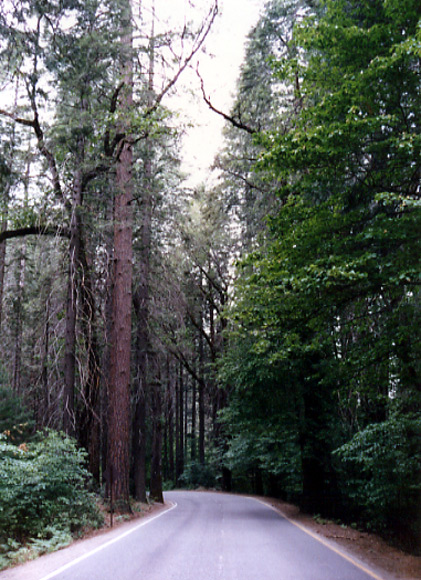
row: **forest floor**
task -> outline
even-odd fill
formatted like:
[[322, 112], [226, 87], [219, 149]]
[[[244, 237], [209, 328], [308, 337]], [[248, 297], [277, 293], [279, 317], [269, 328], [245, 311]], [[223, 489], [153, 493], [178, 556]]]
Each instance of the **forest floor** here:
[[399, 580], [421, 580], [421, 557], [411, 555], [395, 547], [391, 546], [378, 535], [357, 530], [352, 527], [339, 525], [329, 520], [315, 517], [302, 513], [297, 506], [275, 499], [262, 497], [261, 500], [275, 508], [289, 520], [308, 529], [314, 534], [337, 544], [345, 551], [359, 560]]

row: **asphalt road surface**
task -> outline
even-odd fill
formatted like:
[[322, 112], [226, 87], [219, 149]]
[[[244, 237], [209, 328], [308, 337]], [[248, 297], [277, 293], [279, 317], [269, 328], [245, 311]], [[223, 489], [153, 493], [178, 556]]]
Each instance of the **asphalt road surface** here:
[[225, 580], [357, 580], [382, 579], [379, 575], [335, 548], [318, 539], [282, 516], [270, 507], [253, 498], [209, 492], [170, 492], [165, 494], [166, 501], [173, 503], [171, 508], [121, 534], [52, 571], [31, 573], [31, 563], [21, 568], [25, 575], [19, 576], [19, 568], [5, 572], [5, 578], [20, 578], [24, 580]]

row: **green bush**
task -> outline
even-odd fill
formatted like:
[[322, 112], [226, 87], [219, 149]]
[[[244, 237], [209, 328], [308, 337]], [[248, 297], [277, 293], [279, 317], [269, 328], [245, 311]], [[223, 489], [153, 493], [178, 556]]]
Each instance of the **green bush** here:
[[381, 532], [393, 529], [409, 547], [416, 550], [421, 547], [416, 545], [421, 535], [421, 526], [419, 510], [419, 502], [421, 495], [421, 480], [420, 476], [421, 458], [421, 419], [417, 417], [394, 417], [384, 422], [371, 425], [357, 434], [347, 443], [336, 450], [335, 454], [339, 460], [338, 471], [340, 478], [342, 492], [352, 512], [357, 513], [366, 526]]
[[98, 526], [101, 522], [101, 517], [95, 503], [94, 497], [87, 489], [89, 474], [85, 467], [86, 455], [85, 451], [78, 449], [75, 441], [63, 434], [51, 431], [38, 434], [39, 440], [28, 444], [15, 445], [8, 442], [4, 435], [0, 435], [0, 539], [3, 543], [12, 538], [20, 542], [29, 538], [50, 539], [54, 534], [51, 530], [75, 533], [87, 525]]
[[197, 462], [193, 462], [186, 465], [185, 469], [179, 480], [180, 485], [190, 489], [194, 489], [199, 487], [212, 488], [216, 486], [216, 476], [214, 471], [211, 466]]
[[15, 443], [21, 443], [28, 440], [33, 434], [34, 430], [34, 424], [33, 413], [25, 404], [22, 398], [17, 395], [11, 388], [1, 385], [1, 376], [0, 377], [0, 433], [7, 435], [8, 439]]

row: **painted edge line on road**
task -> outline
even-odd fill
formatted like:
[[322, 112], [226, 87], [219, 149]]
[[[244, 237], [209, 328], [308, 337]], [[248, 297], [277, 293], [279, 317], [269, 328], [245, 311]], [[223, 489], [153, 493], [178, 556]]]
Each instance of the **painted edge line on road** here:
[[175, 501], [172, 506], [156, 515], [143, 521], [138, 525], [92, 550], [82, 555], [45, 576], [39, 580], [49, 580], [84, 560], [126, 537], [146, 525], [154, 521], [177, 507], [177, 503]]
[[346, 560], [376, 580], [386, 580], [382, 577], [381, 577], [371, 570], [363, 565], [353, 558], [334, 546], [329, 542], [316, 534], [304, 526], [285, 515], [281, 510], [270, 504], [262, 500], [249, 496], [251, 499], [255, 500], [276, 512], [276, 513], [301, 530]]

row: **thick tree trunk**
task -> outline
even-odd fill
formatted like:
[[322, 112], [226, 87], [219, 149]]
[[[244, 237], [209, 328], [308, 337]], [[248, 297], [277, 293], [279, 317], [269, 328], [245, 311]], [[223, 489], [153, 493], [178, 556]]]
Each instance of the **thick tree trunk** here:
[[126, 135], [122, 143], [116, 168], [116, 188], [114, 222], [114, 277], [113, 300], [113, 326], [111, 340], [111, 351], [108, 408], [108, 446], [107, 463], [109, 492], [114, 501], [129, 505], [129, 470], [130, 424], [130, 379], [132, 284], [132, 239], [133, 217], [132, 207], [133, 195], [132, 164], [133, 160], [132, 145], [128, 133], [130, 128], [128, 118], [131, 114], [133, 103], [133, 82], [131, 12], [130, 4], [128, 1], [122, 15], [123, 20], [122, 27], [124, 33], [121, 41], [123, 58], [123, 78], [125, 86], [122, 92], [121, 113], [128, 116], [120, 130]]
[[[153, 153], [151, 141], [147, 138], [145, 146], [146, 158], [144, 164], [144, 171], [142, 205], [141, 244], [139, 260], [139, 282], [134, 301], [137, 315], [136, 382], [136, 403], [133, 427], [133, 442], [132, 457], [134, 469], [135, 497], [141, 501], [146, 501], [146, 410], [147, 394], [149, 390], [148, 385], [149, 379], [148, 372], [147, 355], [151, 344], [149, 328], [150, 319], [149, 304], [151, 238], [152, 226], [152, 200], [153, 192], [152, 157]], [[149, 91], [148, 102], [152, 104], [153, 94], [154, 56], [154, 21], [152, 22], [150, 49], [148, 87]], [[151, 398], [155, 395], [151, 391]], [[162, 488], [162, 474], [160, 479]]]
[[145, 178], [143, 191], [141, 241], [141, 245], [139, 261], [139, 282], [134, 299], [134, 303], [137, 317], [136, 368], [136, 391], [135, 396], [136, 402], [133, 427], [133, 442], [132, 457], [134, 469], [135, 497], [140, 501], [146, 501], [146, 406], [148, 390], [148, 381], [147, 354], [150, 347], [149, 322], [150, 251], [151, 247], [152, 211], [152, 193], [151, 188], [152, 170], [150, 157], [152, 148], [147, 147], [147, 158], [145, 164]]
[[132, 179], [131, 172], [132, 156], [131, 145], [125, 142], [117, 168], [117, 193], [115, 203], [114, 256], [115, 265], [113, 296], [113, 326], [111, 340], [112, 347], [111, 351], [108, 408], [108, 467], [111, 485], [114, 499], [128, 502], [129, 496], [129, 444], [130, 422], [130, 386], [131, 318], [132, 294], [131, 286], [132, 278]]

